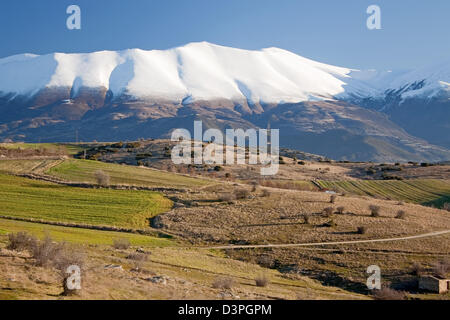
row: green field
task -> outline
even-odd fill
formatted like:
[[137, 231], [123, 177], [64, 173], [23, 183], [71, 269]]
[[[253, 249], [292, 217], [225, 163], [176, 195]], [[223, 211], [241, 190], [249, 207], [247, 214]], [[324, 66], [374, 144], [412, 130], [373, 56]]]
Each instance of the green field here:
[[109, 174], [111, 179], [111, 184], [122, 185], [129, 185], [151, 187], [171, 187], [169, 188], [204, 186], [212, 182], [202, 179], [194, 178], [161, 171], [124, 165], [105, 163], [97, 161], [85, 160], [80, 160], [70, 159], [50, 169], [47, 174], [70, 181], [95, 183], [94, 173], [99, 169]]
[[40, 148], [47, 149], [51, 149], [64, 148], [67, 152], [68, 154], [73, 155], [85, 149], [81, 145], [73, 144], [69, 144], [47, 143], [0, 143], [0, 147], [1, 147], [9, 149], [40, 149]]
[[131, 245], [138, 246], [145, 246], [164, 247], [176, 245], [175, 241], [170, 239], [136, 234], [116, 232], [91, 230], [87, 229], [66, 227], [47, 225], [36, 223], [0, 219], [0, 235], [25, 231], [38, 237], [42, 238], [47, 235], [49, 235], [56, 241], [63, 241], [81, 244], [106, 245], [111, 245], [115, 239], [127, 239]]
[[55, 221], [124, 227], [139, 228], [144, 228], [148, 226], [148, 218], [170, 210], [172, 203], [158, 192], [123, 190], [99, 189], [90, 189], [69, 187], [55, 184], [0, 174], [0, 215], [31, 218]]
[[321, 187], [339, 192], [344, 192], [358, 195], [362, 195], [382, 198], [396, 200], [400, 200], [429, 205], [433, 204], [439, 207], [446, 202], [450, 202], [450, 182], [445, 180], [420, 179], [416, 180], [406, 180], [402, 181], [384, 180], [367, 180], [345, 181], [317, 181]]

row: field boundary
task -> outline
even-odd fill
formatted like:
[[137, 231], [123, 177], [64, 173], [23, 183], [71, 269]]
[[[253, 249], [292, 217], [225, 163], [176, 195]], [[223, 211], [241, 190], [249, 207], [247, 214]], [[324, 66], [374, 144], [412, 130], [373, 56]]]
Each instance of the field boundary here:
[[124, 233], [137, 234], [150, 236], [162, 238], [174, 238], [175, 236], [167, 232], [163, 232], [154, 230], [148, 230], [125, 228], [110, 226], [94, 225], [71, 223], [54, 221], [50, 221], [41, 219], [37, 219], [21, 217], [16, 217], [10, 216], [0, 215], [0, 219], [16, 221], [32, 223], [48, 225], [64, 227], [103, 231], [115, 232]]

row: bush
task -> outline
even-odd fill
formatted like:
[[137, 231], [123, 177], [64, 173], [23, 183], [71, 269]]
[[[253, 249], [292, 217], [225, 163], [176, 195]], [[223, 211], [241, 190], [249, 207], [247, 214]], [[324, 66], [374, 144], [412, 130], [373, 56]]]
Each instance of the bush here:
[[142, 262], [147, 261], [148, 257], [147, 254], [143, 253], [135, 252], [126, 256], [126, 259], [131, 260]]
[[113, 242], [113, 247], [116, 249], [126, 250], [127, 249], [130, 247], [130, 243], [128, 239], [115, 239]]
[[38, 266], [49, 266], [52, 261], [59, 255], [61, 249], [62, 250], [61, 246], [53, 242], [53, 240], [47, 235], [44, 240], [36, 243], [31, 250], [32, 257], [35, 259], [35, 264]]
[[450, 211], [450, 203], [444, 203], [443, 205], [443, 209], [449, 211]]
[[30, 235], [26, 232], [19, 232], [15, 234], [13, 233], [9, 234], [8, 237], [9, 242], [6, 249], [18, 251], [30, 250], [34, 247], [37, 242], [37, 240], [34, 236]]
[[378, 206], [374, 205], [370, 205], [369, 208], [372, 217], [378, 217], [380, 216], [380, 212], [381, 208]]
[[332, 215], [334, 211], [334, 208], [332, 207], [328, 207], [324, 209], [323, 210], [323, 214], [327, 217], [333, 216]]
[[357, 233], [360, 234], [366, 234], [367, 232], [367, 227], [363, 226], [359, 226], [361, 227], [357, 227]]
[[271, 193], [269, 190], [265, 189], [262, 190], [262, 195], [260, 196], [264, 197], [268, 197], [272, 194]]
[[411, 270], [411, 274], [415, 275], [416, 276], [420, 276], [422, 275], [424, 270], [423, 266], [419, 263], [415, 262], [412, 266]]
[[94, 174], [97, 184], [103, 186], [109, 186], [110, 182], [110, 175], [101, 170], [97, 170]]
[[338, 207], [336, 212], [339, 214], [344, 214], [345, 210], [345, 207], [341, 206], [339, 207]]
[[324, 224], [325, 227], [336, 227], [337, 225], [334, 220], [331, 220], [325, 223]]
[[242, 188], [234, 190], [234, 194], [235, 198], [239, 200], [240, 199], [244, 199], [248, 198], [250, 194], [249, 190]]
[[255, 282], [256, 286], [261, 287], [266, 287], [269, 283], [270, 282], [268, 278], [264, 275], [261, 275], [255, 278]]
[[404, 292], [395, 290], [391, 288], [387, 287], [384, 287], [379, 290], [374, 290], [373, 295], [376, 300], [404, 300], [406, 297]]
[[251, 192], [256, 192], [259, 184], [257, 181], [252, 181], [251, 183], [252, 187]]
[[235, 195], [231, 193], [223, 193], [219, 195], [219, 201], [226, 202], [230, 202], [236, 199]]
[[304, 224], [310, 224], [310, 215], [306, 213], [302, 215], [302, 217], [304, 220]]
[[334, 204], [337, 198], [337, 195], [331, 195], [330, 198], [330, 203]]
[[230, 289], [232, 288], [234, 284], [234, 280], [232, 278], [228, 277], [220, 277], [222, 278], [218, 278], [213, 282], [212, 287], [216, 289]]
[[403, 210], [399, 210], [396, 215], [396, 218], [399, 219], [405, 219], [406, 217], [406, 212]]
[[450, 271], [450, 259], [446, 260], [445, 260], [435, 263], [433, 266], [433, 273], [436, 277], [444, 279], [448, 278], [447, 277], [447, 275]]

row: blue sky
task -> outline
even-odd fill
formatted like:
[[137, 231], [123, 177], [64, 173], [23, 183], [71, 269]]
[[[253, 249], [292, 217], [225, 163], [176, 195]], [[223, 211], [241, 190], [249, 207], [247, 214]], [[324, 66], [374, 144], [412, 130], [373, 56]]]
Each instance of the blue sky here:
[[[27, 52], [42, 54], [53, 52], [87, 52], [101, 50], [117, 50], [131, 48], [154, 49], [165, 49], [195, 41], [207, 41], [218, 44], [249, 49], [257, 49], [276, 46], [319, 61], [342, 66], [360, 68], [394, 69], [411, 68], [441, 59], [450, 57], [450, 0], [419, 1], [407, 0], [341, 0], [190, 0], [0, 0], [0, 57]], [[82, 30], [70, 31], [66, 28], [66, 7], [71, 4], [80, 5], [82, 12]], [[382, 12], [382, 30], [367, 30], [366, 25], [366, 8], [372, 4], [380, 5]]]

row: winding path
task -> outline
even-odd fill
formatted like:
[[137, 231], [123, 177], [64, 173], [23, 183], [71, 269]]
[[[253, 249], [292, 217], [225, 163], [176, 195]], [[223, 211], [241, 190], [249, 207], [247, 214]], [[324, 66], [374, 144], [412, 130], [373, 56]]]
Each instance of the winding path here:
[[241, 249], [264, 248], [278, 248], [301, 247], [318, 246], [335, 245], [358, 244], [364, 243], [387, 242], [400, 241], [416, 239], [438, 236], [446, 234], [450, 234], [450, 230], [445, 230], [443, 231], [437, 231], [429, 233], [417, 235], [395, 238], [374, 239], [362, 240], [345, 241], [329, 242], [309, 243], [289, 244], [275, 244], [253, 245], [237, 245], [219, 246], [201, 247], [197, 247], [197, 249]]

